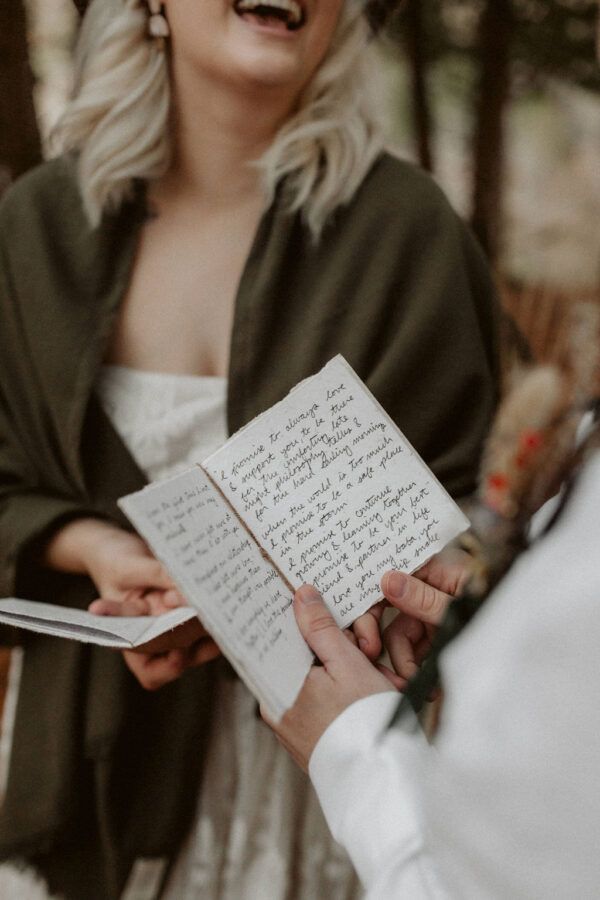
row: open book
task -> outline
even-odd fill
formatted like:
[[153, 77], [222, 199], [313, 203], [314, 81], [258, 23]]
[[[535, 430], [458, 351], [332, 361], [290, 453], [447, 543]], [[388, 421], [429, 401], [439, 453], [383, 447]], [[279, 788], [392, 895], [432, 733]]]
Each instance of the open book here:
[[234, 668], [276, 720], [294, 703], [313, 658], [297, 627], [291, 606], [292, 592], [303, 583], [312, 583], [321, 591], [339, 626], [347, 627], [381, 598], [380, 578], [391, 567], [412, 573], [470, 523], [346, 361], [338, 355], [314, 376], [300, 383], [286, 398], [242, 428], [203, 463], [179, 475], [121, 499], [120, 506], [170, 574]]

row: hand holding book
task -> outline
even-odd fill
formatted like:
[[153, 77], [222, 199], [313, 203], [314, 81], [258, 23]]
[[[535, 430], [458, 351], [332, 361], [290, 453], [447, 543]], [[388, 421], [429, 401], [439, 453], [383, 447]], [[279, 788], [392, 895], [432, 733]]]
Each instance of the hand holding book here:
[[[112, 529], [109, 539], [99, 542], [89, 561], [89, 573], [99, 590], [100, 598], [90, 605], [89, 611], [95, 615], [107, 617], [157, 617], [187, 605], [186, 600], [177, 589], [165, 567], [156, 559], [139, 536], [117, 529]], [[186, 668], [200, 665], [217, 657], [221, 653], [196, 615], [164, 633], [158, 634], [137, 647], [123, 650], [124, 661], [143, 687], [154, 690], [178, 678]]]
[[[125, 663], [143, 687], [149, 690], [155, 690], [176, 679], [188, 668], [197, 667], [213, 660], [221, 655], [220, 649], [205, 629], [196, 614], [169, 630], [163, 631], [144, 643], [123, 652]], [[121, 601], [101, 599], [94, 601], [88, 609], [94, 615], [114, 618], [151, 617], [160, 617], [164, 620], [177, 609], [190, 610], [185, 601], [177, 591], [155, 591]]]
[[200, 466], [121, 500], [122, 508], [164, 564], [236, 670], [276, 720], [293, 703], [313, 659], [300, 634], [291, 609], [292, 592], [306, 581], [319, 588], [339, 625], [346, 628], [381, 599], [380, 579], [386, 570], [394, 568], [409, 572], [416, 570], [469, 524], [434, 476], [343, 358], [337, 356], [319, 373], [298, 385], [286, 398], [243, 428]]

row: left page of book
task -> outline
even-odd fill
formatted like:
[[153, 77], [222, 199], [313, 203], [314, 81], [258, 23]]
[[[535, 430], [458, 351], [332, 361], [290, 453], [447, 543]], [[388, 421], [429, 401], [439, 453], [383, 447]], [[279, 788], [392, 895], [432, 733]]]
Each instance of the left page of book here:
[[174, 477], [149, 486], [120, 500], [119, 504], [158, 558], [164, 563], [179, 588], [239, 675], [258, 699], [277, 720], [294, 701], [312, 664], [312, 656], [298, 629], [291, 605], [292, 593], [271, 563], [264, 556], [200, 466]]

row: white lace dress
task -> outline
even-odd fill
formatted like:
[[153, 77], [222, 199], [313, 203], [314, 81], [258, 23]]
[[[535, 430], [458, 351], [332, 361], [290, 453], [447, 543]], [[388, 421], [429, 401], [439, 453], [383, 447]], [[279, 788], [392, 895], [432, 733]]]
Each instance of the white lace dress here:
[[[256, 702], [241, 682], [224, 675], [218, 683], [216, 713], [194, 825], [176, 863], [163, 896], [167, 900], [353, 900], [361, 895], [355, 875], [343, 851], [332, 841], [310, 784], [256, 715]], [[200, 460], [222, 444], [226, 436], [226, 379], [134, 371], [114, 365], [103, 368], [98, 388], [104, 408], [139, 466], [151, 480], [167, 477]]]

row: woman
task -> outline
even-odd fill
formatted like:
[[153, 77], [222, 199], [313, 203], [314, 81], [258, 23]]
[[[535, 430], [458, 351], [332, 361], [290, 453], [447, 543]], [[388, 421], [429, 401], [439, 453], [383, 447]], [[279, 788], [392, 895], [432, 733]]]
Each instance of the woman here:
[[[151, 11], [134, 0], [94, 0], [82, 25], [76, 92], [62, 127], [67, 154], [28, 175], [5, 197], [0, 214], [2, 325], [0, 332], [0, 464], [1, 592], [85, 607], [95, 596], [120, 601], [145, 595], [159, 603], [173, 602], [171, 583], [118, 513], [115, 499], [198, 458], [341, 351], [454, 495], [469, 492], [495, 397], [494, 325], [489, 274], [468, 233], [427, 176], [385, 154], [373, 111], [368, 24], [359, 5], [335, 0], [282, 0], [256, 8], [244, 0], [170, 0]], [[206, 635], [190, 649], [152, 658], [117, 654], [28, 636], [10, 774], [0, 827], [1, 856], [27, 858], [65, 898], [155, 897], [193, 821], [197, 824], [167, 878], [166, 897], [353, 897], [357, 888], [352, 870], [328, 837], [315, 800], [257, 717], [250, 695], [211, 661], [218, 651]], [[356, 629], [368, 653], [377, 653], [379, 643], [371, 616]]]

